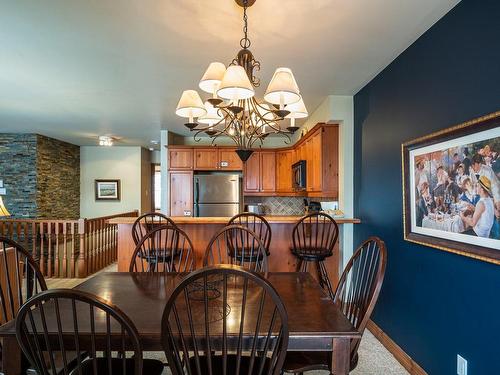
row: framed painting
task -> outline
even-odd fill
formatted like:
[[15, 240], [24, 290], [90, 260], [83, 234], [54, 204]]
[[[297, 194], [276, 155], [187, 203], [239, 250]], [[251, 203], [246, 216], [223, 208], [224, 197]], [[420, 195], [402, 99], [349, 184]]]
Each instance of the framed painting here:
[[404, 234], [405, 240], [490, 262], [500, 264], [500, 112], [491, 114], [402, 144], [403, 214]]
[[120, 180], [115, 179], [111, 180], [95, 180], [95, 200], [103, 200], [107, 201], [114, 200], [120, 200]]

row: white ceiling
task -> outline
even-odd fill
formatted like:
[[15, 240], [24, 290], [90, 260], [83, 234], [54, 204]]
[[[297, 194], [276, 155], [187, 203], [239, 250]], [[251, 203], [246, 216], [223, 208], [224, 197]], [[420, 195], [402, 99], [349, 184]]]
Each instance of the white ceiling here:
[[[95, 145], [97, 135], [106, 134], [122, 138], [121, 144], [148, 145], [150, 140], [159, 139], [160, 127], [184, 134], [183, 119], [173, 114], [182, 89], [195, 88], [207, 65], [212, 61], [230, 62], [239, 50], [242, 9], [231, 0], [31, 0], [0, 0], [0, 132], [36, 132], [81, 145]], [[310, 113], [328, 94], [353, 95], [367, 83], [424, 32], [460, 1], [454, 0], [259, 0], [249, 10], [249, 35], [252, 41], [251, 50], [263, 66], [259, 74], [263, 82], [258, 92], [261, 96], [276, 67], [287, 66], [293, 70]]]

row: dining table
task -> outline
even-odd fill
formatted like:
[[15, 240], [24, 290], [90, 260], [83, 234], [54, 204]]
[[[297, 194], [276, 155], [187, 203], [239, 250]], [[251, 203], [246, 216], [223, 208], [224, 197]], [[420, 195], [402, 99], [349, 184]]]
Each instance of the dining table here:
[[[350, 369], [350, 340], [361, 338], [361, 334], [351, 323], [314, 278], [309, 273], [295, 272], [270, 272], [267, 279], [276, 290], [284, 303], [288, 317], [289, 338], [288, 351], [332, 351], [332, 372], [337, 375], [348, 374]], [[187, 274], [173, 273], [149, 273], [103, 272], [81, 283], [75, 289], [91, 293], [105, 299], [119, 308], [130, 318], [135, 325], [144, 351], [163, 352], [161, 336], [161, 320], [166, 303], [176, 286], [185, 278]], [[2, 371], [5, 375], [20, 375], [23, 361], [20, 348], [15, 337], [15, 319], [0, 327], [0, 338], [3, 342]], [[258, 303], [248, 300], [245, 308], [259, 311]], [[80, 327], [79, 334], [85, 334], [85, 327]], [[69, 309], [66, 315], [71, 316]], [[50, 315], [46, 318], [50, 322]]]

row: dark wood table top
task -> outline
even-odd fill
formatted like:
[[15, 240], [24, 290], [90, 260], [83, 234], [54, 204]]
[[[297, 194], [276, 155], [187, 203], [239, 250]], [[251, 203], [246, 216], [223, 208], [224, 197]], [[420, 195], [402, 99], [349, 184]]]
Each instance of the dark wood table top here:
[[[289, 323], [289, 350], [332, 350], [332, 338], [360, 338], [361, 336], [333, 302], [328, 297], [309, 273], [269, 273], [269, 280], [276, 289], [283, 300], [288, 313]], [[95, 294], [106, 299], [117, 306], [130, 317], [136, 326], [145, 350], [162, 350], [160, 342], [161, 330], [161, 319], [164, 307], [172, 291], [182, 278], [182, 274], [171, 274], [121, 273], [114, 272], [98, 274], [74, 288]], [[12, 321], [0, 327], [0, 337], [7, 337], [15, 335], [15, 328]]]

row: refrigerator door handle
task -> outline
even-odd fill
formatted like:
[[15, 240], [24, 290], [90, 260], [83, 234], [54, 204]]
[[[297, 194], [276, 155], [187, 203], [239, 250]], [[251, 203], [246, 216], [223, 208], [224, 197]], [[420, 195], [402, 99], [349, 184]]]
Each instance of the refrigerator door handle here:
[[193, 216], [198, 217], [199, 217], [199, 179], [197, 178], [195, 178], [195, 215]]
[[199, 181], [196, 177], [195, 179], [195, 203], [198, 204], [199, 202]]

